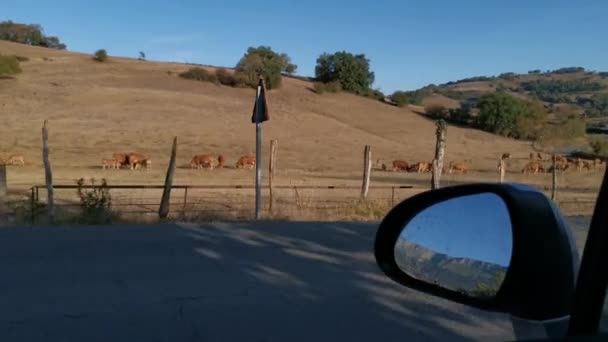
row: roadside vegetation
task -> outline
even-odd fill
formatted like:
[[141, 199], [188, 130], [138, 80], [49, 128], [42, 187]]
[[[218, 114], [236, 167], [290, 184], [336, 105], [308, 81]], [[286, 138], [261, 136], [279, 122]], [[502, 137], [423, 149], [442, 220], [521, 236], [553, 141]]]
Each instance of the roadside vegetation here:
[[0, 55], [0, 77], [9, 77], [16, 74], [20, 73], [22, 70], [20, 66], [18, 58], [16, 56]]

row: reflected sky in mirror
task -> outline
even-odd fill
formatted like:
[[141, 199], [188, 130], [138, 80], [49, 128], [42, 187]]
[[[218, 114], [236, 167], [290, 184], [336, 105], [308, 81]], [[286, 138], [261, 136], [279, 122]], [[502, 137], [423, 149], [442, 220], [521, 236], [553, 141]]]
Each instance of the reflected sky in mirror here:
[[510, 262], [512, 251], [512, 227], [509, 213], [504, 201], [497, 195], [491, 192], [454, 198], [434, 205], [423, 210], [406, 224], [406, 229], [401, 233], [401, 238], [414, 243], [438, 253], [446, 254], [451, 257], [472, 259], [492, 263], [507, 267]]

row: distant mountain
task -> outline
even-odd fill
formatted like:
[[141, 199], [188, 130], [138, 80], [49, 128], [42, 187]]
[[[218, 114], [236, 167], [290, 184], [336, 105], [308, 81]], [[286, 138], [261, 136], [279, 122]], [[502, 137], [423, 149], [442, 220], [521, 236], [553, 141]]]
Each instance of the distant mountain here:
[[462, 104], [474, 105], [482, 95], [499, 91], [506, 92], [519, 98], [541, 100], [551, 112], [558, 116], [562, 115], [583, 114], [586, 118], [603, 117], [608, 117], [608, 71], [590, 71], [580, 67], [568, 67], [550, 71], [532, 70], [525, 74], [518, 74], [510, 72], [503, 73], [497, 76], [480, 76], [467, 78], [438, 85], [429, 85], [414, 92], [419, 96], [424, 95], [423, 104], [438, 104], [447, 107], [456, 107], [454, 100]]
[[451, 257], [445, 254], [437, 253], [429, 249], [403, 239], [399, 239], [396, 245], [396, 250], [403, 253], [396, 253], [396, 260], [399, 267], [412, 277], [429, 282], [435, 282], [437, 285], [454, 290], [461, 290], [467, 292], [474, 292], [480, 289], [480, 284], [486, 284], [481, 286], [490, 286], [495, 285], [496, 281], [506, 273], [507, 268], [496, 264], [465, 258], [459, 258]]

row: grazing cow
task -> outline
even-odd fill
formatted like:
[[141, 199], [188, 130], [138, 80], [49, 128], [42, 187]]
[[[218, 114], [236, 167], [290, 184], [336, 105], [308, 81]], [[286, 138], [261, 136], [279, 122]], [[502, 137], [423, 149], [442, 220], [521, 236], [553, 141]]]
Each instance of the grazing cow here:
[[530, 163], [526, 164], [522, 171], [523, 174], [531, 173], [535, 174], [544, 172], [544, 168], [542, 164], [538, 162], [528, 162]]
[[407, 172], [409, 167], [408, 163], [406, 161], [400, 160], [394, 160], [392, 164], [393, 166], [392, 170], [395, 171], [403, 171]]
[[24, 158], [23, 155], [19, 154], [15, 154], [17, 155], [12, 155], [8, 158], [6, 159], [5, 164], [8, 165], [24, 166], [25, 164]]
[[449, 164], [448, 173], [451, 174], [455, 172], [464, 173], [466, 174], [468, 170], [468, 167], [463, 163], [454, 163], [452, 160]]
[[419, 162], [415, 165], [417, 165], [417, 168], [416, 172], [419, 173], [424, 173], [431, 172], [432, 170], [432, 162]]
[[541, 154], [542, 153], [537, 153], [537, 156], [538, 160], [544, 161], [542, 160], [544, 160]]
[[256, 161], [255, 156], [249, 155], [244, 155], [239, 158], [236, 164], [236, 168], [238, 169], [243, 168], [253, 169], [256, 165]]
[[203, 168], [210, 169], [214, 169], [215, 167], [222, 168], [224, 165], [225, 159], [221, 154], [217, 158], [212, 155], [196, 155], [191, 159], [190, 166], [191, 168], [195, 168], [199, 169]]
[[109, 168], [116, 169], [120, 168], [120, 164], [117, 160], [113, 159], [102, 159], [102, 169], [107, 169]]
[[126, 153], [113, 153], [112, 155], [112, 159], [114, 159], [118, 164], [118, 168], [120, 168], [124, 166], [129, 166], [128, 154]]
[[532, 160], [536, 159], [535, 158], [534, 153], [531, 152], [529, 155], [529, 159]]
[[129, 153], [127, 157], [128, 163], [129, 166], [131, 170], [137, 169], [141, 167], [145, 167], [148, 168], [151, 166], [151, 162], [147, 157], [142, 154], [134, 152], [133, 153]]
[[509, 153], [503, 153], [501, 157], [501, 160], [509, 159], [511, 158], [511, 154]]
[[602, 161], [598, 158], [596, 158], [593, 162], [593, 167], [596, 169], [600, 168], [604, 166], [604, 162]]

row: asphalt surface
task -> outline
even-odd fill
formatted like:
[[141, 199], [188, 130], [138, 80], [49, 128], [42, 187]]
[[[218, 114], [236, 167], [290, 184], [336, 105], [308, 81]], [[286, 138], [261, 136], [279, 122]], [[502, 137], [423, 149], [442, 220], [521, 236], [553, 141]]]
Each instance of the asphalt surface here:
[[475, 340], [490, 341], [543, 336], [539, 326], [531, 323], [515, 323], [506, 315], [483, 312], [422, 294], [393, 283], [379, 271], [373, 258], [372, 245], [376, 225], [351, 223], [270, 223], [211, 223], [204, 225], [157, 225], [149, 226], [0, 228], [0, 341], [367, 341], [458, 341]]

